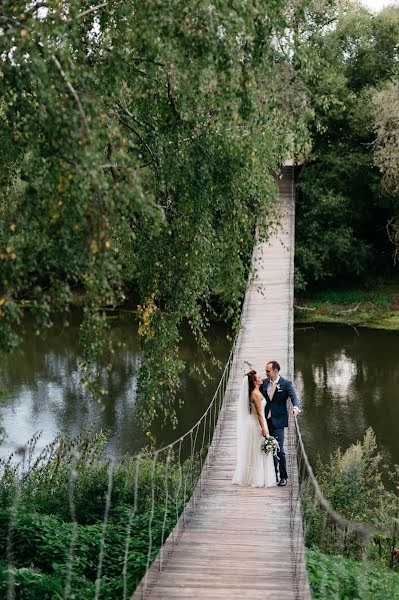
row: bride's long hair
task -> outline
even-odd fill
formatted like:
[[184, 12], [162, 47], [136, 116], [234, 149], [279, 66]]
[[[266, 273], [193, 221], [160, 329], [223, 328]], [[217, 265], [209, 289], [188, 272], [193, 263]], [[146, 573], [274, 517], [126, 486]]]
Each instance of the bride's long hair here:
[[251, 407], [251, 402], [250, 398], [253, 390], [255, 389], [256, 385], [256, 379], [257, 371], [255, 370], [251, 370], [246, 374], [248, 378], [249, 388], [248, 401], [249, 413], [251, 413], [252, 405]]

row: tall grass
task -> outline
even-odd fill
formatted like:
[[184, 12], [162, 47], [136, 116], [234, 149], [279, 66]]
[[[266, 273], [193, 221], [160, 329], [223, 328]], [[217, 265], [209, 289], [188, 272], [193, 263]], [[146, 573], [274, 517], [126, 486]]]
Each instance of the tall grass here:
[[370, 303], [376, 307], [385, 307], [391, 304], [397, 296], [397, 287], [391, 289], [385, 288], [367, 291], [365, 290], [355, 290], [351, 289], [347, 290], [325, 290], [314, 292], [309, 300], [309, 304], [316, 306], [327, 305], [346, 305], [362, 303]]

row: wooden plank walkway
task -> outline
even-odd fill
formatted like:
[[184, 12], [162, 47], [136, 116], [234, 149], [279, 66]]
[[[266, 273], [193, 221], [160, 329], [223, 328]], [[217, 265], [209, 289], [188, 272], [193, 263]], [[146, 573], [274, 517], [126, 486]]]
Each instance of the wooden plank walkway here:
[[258, 274], [248, 287], [243, 310], [242, 325], [237, 342], [233, 364], [218, 425], [218, 432], [213, 441], [213, 459], [202, 495], [194, 510], [189, 511], [185, 527], [176, 534], [172, 533], [166, 543], [161, 570], [157, 559], [131, 600], [146, 598], [161, 600], [186, 598], [194, 600], [241, 599], [264, 600], [268, 595], [277, 597], [281, 600], [311, 599], [306, 571], [300, 511], [297, 503], [292, 503], [298, 483], [295, 450], [292, 440], [293, 425], [289, 429], [286, 447], [290, 486], [261, 489], [233, 486], [231, 482], [235, 464], [236, 408], [243, 374], [253, 366], [264, 376], [265, 363], [276, 358], [281, 364], [281, 373], [291, 378], [293, 374], [293, 274], [294, 230], [293, 167], [285, 167], [279, 183], [282, 226], [267, 243], [257, 243], [252, 258]]

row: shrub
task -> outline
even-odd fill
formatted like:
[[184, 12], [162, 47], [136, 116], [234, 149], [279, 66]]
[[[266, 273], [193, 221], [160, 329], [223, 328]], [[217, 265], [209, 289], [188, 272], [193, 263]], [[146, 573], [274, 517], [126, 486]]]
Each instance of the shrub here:
[[[200, 468], [200, 460], [187, 460], [182, 465], [171, 455], [167, 461], [161, 455], [154, 464], [153, 455], [143, 455], [138, 463], [135, 458], [127, 457], [113, 467], [111, 502], [105, 533], [103, 522], [108, 489], [110, 464], [102, 459], [105, 436], [101, 433], [93, 438], [92, 446], [87, 435], [68, 441], [61, 437], [48, 446], [37, 461], [22, 476], [13, 461], [3, 461], [0, 513], [0, 560], [6, 561], [7, 538], [12, 521], [12, 567], [15, 571], [16, 598], [32, 598], [24, 588], [29, 585], [39, 598], [62, 598], [67, 574], [72, 536], [76, 527], [76, 534], [72, 563], [72, 592], [81, 600], [92, 599], [94, 586], [97, 576], [102, 539], [104, 548], [101, 581], [101, 600], [111, 600], [123, 594], [123, 570], [127, 540], [130, 538], [127, 554], [127, 583], [129, 592], [134, 590], [147, 568], [150, 529], [151, 533], [151, 546], [150, 561], [154, 559], [161, 544], [173, 527], [192, 490]], [[71, 480], [73, 472], [73, 503], [76, 522], [72, 519], [69, 497]], [[5, 589], [9, 571], [4, 568], [0, 573], [0, 589]], [[130, 522], [130, 531], [128, 539], [128, 526]]]
[[350, 559], [346, 559], [342, 556], [329, 556], [322, 553], [319, 549], [313, 548], [307, 551], [307, 565], [313, 600], [390, 600], [399, 597], [399, 574], [392, 571], [385, 567], [367, 562], [360, 562]]
[[[395, 517], [398, 506], [398, 499], [393, 493], [386, 489], [383, 482], [382, 459], [377, 450], [375, 436], [371, 428], [366, 431], [363, 441], [353, 445], [343, 454], [338, 449], [331, 457], [328, 464], [319, 463], [316, 468], [316, 476], [323, 494], [337, 512], [353, 522], [378, 525], [378, 529], [383, 531], [372, 536], [368, 548], [369, 556], [389, 564], [392, 556], [392, 544], [395, 540]], [[306, 542], [309, 547], [315, 546], [328, 553], [342, 554], [348, 557], [361, 558], [364, 552], [362, 543], [353, 531], [342, 531], [320, 506], [314, 495], [310, 484], [306, 483], [304, 487], [303, 506], [306, 529]]]

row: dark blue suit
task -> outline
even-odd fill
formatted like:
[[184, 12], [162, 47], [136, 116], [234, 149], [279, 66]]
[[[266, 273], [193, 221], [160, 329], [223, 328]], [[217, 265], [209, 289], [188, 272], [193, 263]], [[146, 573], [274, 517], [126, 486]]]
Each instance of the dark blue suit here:
[[[288, 426], [288, 415], [287, 400], [289, 397], [294, 407], [300, 408], [300, 402], [298, 398], [292, 382], [280, 376], [279, 380], [271, 401], [267, 392], [269, 382], [269, 378], [264, 379], [260, 389], [262, 394], [266, 400], [265, 415], [270, 435], [276, 437], [279, 443], [280, 449], [278, 453], [278, 460], [275, 456], [275, 466], [277, 474], [277, 467], [278, 465], [281, 479], [287, 479], [286, 458], [284, 448], [284, 428]], [[272, 415], [268, 418], [269, 413]]]

